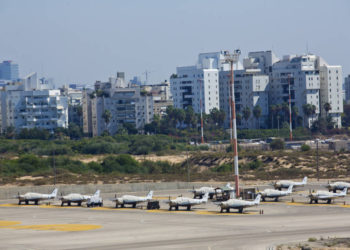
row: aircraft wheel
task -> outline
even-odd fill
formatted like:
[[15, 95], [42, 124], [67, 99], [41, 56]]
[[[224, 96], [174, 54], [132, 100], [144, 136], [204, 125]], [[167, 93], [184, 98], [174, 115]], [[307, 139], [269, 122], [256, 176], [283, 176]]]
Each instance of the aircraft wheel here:
[[220, 213], [223, 213], [223, 208], [221, 208]]
[[136, 208], [136, 204], [135, 202], [132, 206], [132, 208]]
[[115, 208], [118, 208], [118, 204], [116, 202]]
[[312, 204], [313, 200], [311, 198], [310, 200], [310, 204]]
[[243, 208], [240, 208], [239, 211], [239, 213], [243, 213]]
[[210, 194], [209, 197], [211, 199], [213, 199], [214, 194]]
[[25, 204], [28, 205], [29, 203], [28, 199], [27, 201], [26, 199]]
[[187, 211], [190, 211], [191, 210], [191, 206], [187, 206]]
[[68, 202], [67, 205], [70, 206], [71, 206], [71, 202]]
[[330, 198], [327, 202], [327, 204], [331, 204], [331, 200]]
[[230, 213], [230, 208], [227, 208], [226, 211], [228, 213]]
[[21, 205], [21, 201], [19, 199], [18, 204], [19, 205]]
[[38, 205], [38, 201], [36, 199], [35, 204], [36, 205]]
[[171, 205], [170, 207], [169, 205], [169, 211], [173, 210], [172, 209]]
[[124, 204], [119, 205], [122, 207], [120, 208], [124, 208]]
[[103, 207], [103, 203], [102, 201], [99, 205], [99, 207]]
[[264, 198], [263, 196], [262, 201], [265, 202], [265, 197]]
[[179, 206], [176, 206], [175, 209], [177, 212], [179, 210]]
[[333, 192], [336, 193], [336, 189], [333, 189]]
[[279, 197], [275, 198], [275, 202], [278, 202], [278, 198]]
[[318, 203], [318, 200], [316, 198], [315, 203]]

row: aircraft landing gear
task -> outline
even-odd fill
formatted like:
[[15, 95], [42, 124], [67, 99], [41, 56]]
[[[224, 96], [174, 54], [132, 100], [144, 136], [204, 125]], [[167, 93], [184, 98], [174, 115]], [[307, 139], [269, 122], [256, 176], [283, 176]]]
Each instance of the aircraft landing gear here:
[[331, 199], [328, 199], [327, 202], [327, 204], [331, 204]]
[[124, 208], [125, 207], [124, 204], [119, 205], [122, 207], [120, 208]]
[[67, 202], [67, 205], [70, 206], [71, 206], [71, 202]]
[[223, 208], [221, 208], [220, 213], [223, 213]]
[[278, 197], [276, 197], [275, 200], [275, 202], [278, 202]]
[[243, 208], [241, 208], [237, 211], [239, 211], [239, 213], [243, 213]]
[[310, 204], [312, 204], [313, 200], [311, 198], [310, 200]]
[[35, 203], [35, 205], [38, 205], [38, 200], [36, 200]]
[[190, 211], [191, 210], [191, 206], [189, 204], [187, 207], [187, 211]]
[[136, 208], [136, 203], [133, 203], [132, 206], [132, 208]]
[[230, 208], [227, 208], [226, 211], [228, 213], [230, 213]]
[[28, 199], [27, 201], [26, 199], [25, 204], [28, 205], [29, 203]]
[[215, 194], [210, 194], [209, 197], [209, 199], [213, 199], [214, 195]]
[[179, 210], [179, 206], [176, 206], [175, 209], [177, 212]]
[[172, 209], [172, 206], [169, 206], [169, 211], [173, 210]]

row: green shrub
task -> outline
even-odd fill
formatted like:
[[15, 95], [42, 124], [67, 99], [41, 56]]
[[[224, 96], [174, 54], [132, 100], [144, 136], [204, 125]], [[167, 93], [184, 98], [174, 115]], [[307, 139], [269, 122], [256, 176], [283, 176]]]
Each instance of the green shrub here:
[[310, 151], [311, 147], [309, 145], [303, 144], [301, 147], [301, 151], [305, 152], [306, 151]]
[[285, 148], [285, 144], [283, 140], [279, 139], [277, 139], [273, 140], [270, 144], [270, 148], [273, 150], [281, 150]]

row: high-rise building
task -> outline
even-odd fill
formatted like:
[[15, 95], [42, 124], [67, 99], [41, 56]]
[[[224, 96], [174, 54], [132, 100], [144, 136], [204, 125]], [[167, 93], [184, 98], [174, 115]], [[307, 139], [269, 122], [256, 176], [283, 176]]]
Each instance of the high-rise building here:
[[144, 125], [152, 121], [154, 112], [153, 109], [153, 96], [141, 92], [141, 86], [131, 86], [126, 84], [123, 77], [122, 79], [120, 74], [118, 78], [110, 78], [108, 82], [95, 82], [95, 91], [87, 90], [83, 90], [83, 126], [84, 132], [93, 136], [101, 135], [104, 131], [108, 131], [111, 134], [115, 134], [125, 123], [133, 126], [137, 129], [142, 129]]
[[19, 79], [19, 69], [18, 64], [15, 64], [11, 61], [2, 61], [4, 62], [0, 63], [0, 79], [14, 81]]
[[350, 101], [350, 76], [349, 74], [346, 78], [345, 76], [344, 84], [345, 94], [345, 98], [344, 98], [347, 103]]
[[38, 81], [36, 73], [32, 73], [20, 81], [10, 83], [4, 87], [4, 89], [1, 93], [1, 128], [3, 132], [6, 128], [12, 126], [18, 131], [25, 128], [37, 128], [46, 129], [51, 131], [59, 127], [68, 128], [68, 100], [66, 96], [61, 95], [60, 89], [47, 89], [48, 84], [43, 84]]

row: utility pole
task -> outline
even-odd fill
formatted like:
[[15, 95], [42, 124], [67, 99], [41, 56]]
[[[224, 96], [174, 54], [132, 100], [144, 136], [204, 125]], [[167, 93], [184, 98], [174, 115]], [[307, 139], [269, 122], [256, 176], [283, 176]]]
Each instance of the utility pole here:
[[289, 121], [290, 125], [289, 123], [290, 135], [290, 141], [294, 140], [293, 139], [292, 128], [292, 114], [291, 99], [291, 93], [290, 74], [288, 74], [288, 79], [289, 95]]
[[319, 181], [319, 139], [316, 139], [316, 153], [317, 169], [317, 181]]
[[204, 142], [204, 131], [203, 118], [202, 103], [202, 83], [203, 79], [201, 79], [199, 80], [200, 84], [200, 109], [201, 125], [201, 144], [205, 143]]
[[230, 118], [230, 123], [232, 134], [232, 140], [231, 140], [233, 152], [234, 161], [233, 165], [235, 176], [235, 183], [236, 197], [239, 197], [239, 179], [238, 158], [237, 137], [236, 117], [235, 106], [234, 84], [234, 73], [233, 64], [238, 62], [241, 51], [239, 50], [235, 50], [233, 54], [231, 54], [227, 51], [224, 52], [226, 62], [230, 63], [231, 71], [230, 78], [230, 94], [231, 92], [230, 101], [230, 106], [232, 113], [231, 120]]

